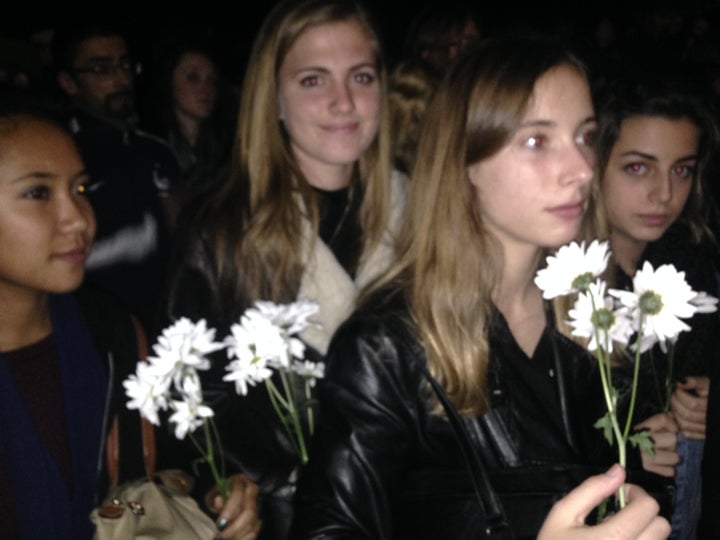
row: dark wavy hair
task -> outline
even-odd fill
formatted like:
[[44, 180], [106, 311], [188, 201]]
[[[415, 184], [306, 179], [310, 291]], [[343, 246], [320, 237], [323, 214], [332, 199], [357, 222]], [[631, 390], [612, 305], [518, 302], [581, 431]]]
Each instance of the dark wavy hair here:
[[707, 88], [700, 79], [686, 69], [676, 66], [666, 65], [634, 66], [621, 76], [597, 90], [595, 98], [598, 115], [598, 129], [596, 142], [597, 164], [601, 183], [604, 175], [612, 149], [619, 137], [624, 120], [638, 116], [657, 116], [672, 120], [687, 119], [697, 127], [699, 134], [698, 160], [691, 192], [680, 219], [685, 222], [691, 231], [695, 243], [714, 238], [710, 225], [716, 221], [716, 211], [708, 179], [716, 168], [715, 157], [720, 147], [720, 130], [717, 123], [717, 111]]

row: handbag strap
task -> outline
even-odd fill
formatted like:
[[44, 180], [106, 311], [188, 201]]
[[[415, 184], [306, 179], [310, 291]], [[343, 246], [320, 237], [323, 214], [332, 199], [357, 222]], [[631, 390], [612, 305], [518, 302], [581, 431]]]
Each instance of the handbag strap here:
[[[120, 466], [120, 438], [119, 417], [116, 413], [113, 418], [112, 425], [106, 440], [106, 456], [107, 468], [110, 486], [114, 487], [118, 485]], [[155, 433], [153, 424], [146, 419], [140, 417], [144, 470], [149, 479], [155, 474], [156, 454]], [[137, 342], [139, 357], [143, 362], [147, 356], [148, 350], [144, 331], [137, 320], [132, 318]]]
[[439, 384], [423, 365], [423, 373], [431, 385], [445, 411], [461, 450], [465, 462], [469, 470], [472, 483], [479, 503], [486, 517], [487, 525], [486, 534], [487, 538], [511, 538], [511, 530], [501, 500], [492, 487], [489, 476], [483, 463], [474, 447], [466, 426], [456, 409]]

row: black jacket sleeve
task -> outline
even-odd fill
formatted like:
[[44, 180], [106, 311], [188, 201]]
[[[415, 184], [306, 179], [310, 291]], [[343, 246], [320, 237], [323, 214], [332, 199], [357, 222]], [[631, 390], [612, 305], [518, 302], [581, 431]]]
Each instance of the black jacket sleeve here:
[[302, 473], [297, 494], [293, 538], [352, 538], [385, 539], [393, 537], [393, 503], [416, 450], [421, 444], [419, 430], [423, 413], [418, 400], [422, 378], [411, 359], [403, 357], [408, 351], [397, 346], [397, 336], [393, 336], [386, 327], [367, 320], [351, 320], [340, 328], [331, 344], [327, 359], [327, 374], [320, 391], [320, 423], [312, 444], [310, 461]]

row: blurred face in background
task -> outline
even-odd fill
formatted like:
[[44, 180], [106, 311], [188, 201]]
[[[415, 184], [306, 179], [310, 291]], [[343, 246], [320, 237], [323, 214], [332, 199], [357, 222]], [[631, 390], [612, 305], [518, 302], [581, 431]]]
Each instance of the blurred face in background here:
[[217, 75], [215, 65], [209, 57], [199, 52], [189, 52], [183, 54], [172, 74], [172, 97], [175, 114], [179, 117], [184, 117], [194, 121], [201, 122], [209, 117], [215, 106], [217, 94]]
[[129, 54], [126, 42], [121, 36], [99, 36], [88, 38], [80, 44], [72, 66], [72, 73], [61, 73], [59, 81], [62, 88], [80, 104], [99, 115], [118, 120], [127, 120], [135, 114], [134, 89], [136, 65]]

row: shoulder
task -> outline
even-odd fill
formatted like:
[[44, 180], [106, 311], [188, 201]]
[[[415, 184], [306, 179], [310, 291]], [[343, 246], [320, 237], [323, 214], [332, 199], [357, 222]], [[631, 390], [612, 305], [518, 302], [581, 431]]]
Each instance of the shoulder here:
[[353, 386], [372, 386], [370, 393], [380, 388], [379, 381], [387, 383], [415, 387], [420, 379], [425, 360], [424, 351], [417, 336], [416, 327], [412, 322], [406, 302], [400, 289], [385, 288], [373, 293], [339, 328], [331, 341], [326, 359], [328, 382]]
[[172, 147], [166, 139], [138, 128], [135, 133], [139, 141], [143, 144], [157, 152], [158, 154], [168, 158], [176, 159], [176, 154]]
[[73, 294], [78, 303], [87, 323], [88, 328], [98, 349], [102, 352], [111, 352], [118, 363], [134, 365], [138, 358], [136, 333], [132, 315], [120, 303], [114, 296], [98, 289], [85, 285]]

